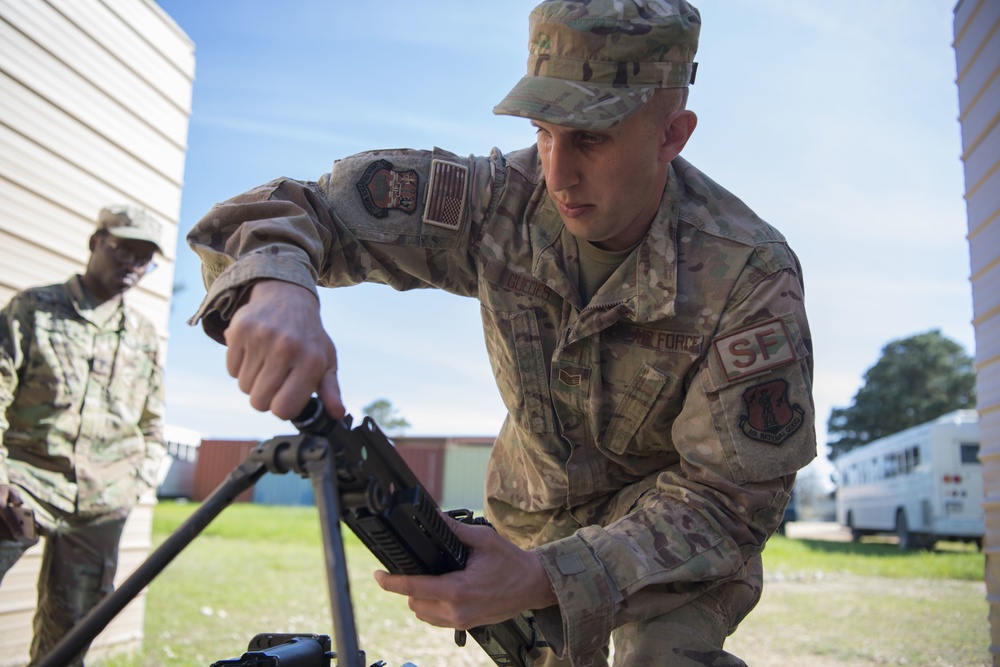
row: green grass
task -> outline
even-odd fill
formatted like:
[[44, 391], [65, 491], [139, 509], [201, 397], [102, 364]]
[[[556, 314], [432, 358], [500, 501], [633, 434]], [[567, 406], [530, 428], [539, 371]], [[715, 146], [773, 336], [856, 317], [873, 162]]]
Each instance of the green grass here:
[[[270, 507], [241, 503], [226, 508], [149, 586], [146, 597], [145, 643], [140, 654], [111, 657], [96, 664], [106, 667], [188, 667], [241, 656], [252, 636], [265, 632], [333, 634], [329, 593], [318, 511], [311, 507]], [[427, 627], [413, 619], [404, 599], [378, 590], [370, 573], [381, 566], [346, 526], [342, 531], [349, 570], [352, 605], [361, 648], [371, 655], [370, 663], [383, 658], [390, 667], [412, 660], [421, 667], [436, 664], [461, 665], [493, 665], [477, 647], [462, 649], [454, 646], [452, 631]], [[154, 547], [171, 535], [198, 507], [193, 504], [162, 502], [155, 508], [153, 526]]]
[[972, 544], [940, 543], [935, 551], [900, 551], [897, 545], [889, 543], [848, 543], [818, 540], [802, 540], [776, 536], [769, 541], [763, 556], [766, 571], [773, 573], [812, 571], [895, 578], [952, 579], [966, 581], [982, 581], [984, 576], [984, 557]]
[[[250, 503], [237, 503], [228, 507], [202, 531], [201, 536], [271, 543], [280, 542], [313, 545], [320, 539], [318, 512], [315, 507], [278, 507], [258, 505]], [[161, 501], [155, 507], [153, 523], [153, 539], [158, 542], [169, 536], [198, 508], [198, 504], [170, 501]]]
[[[954, 579], [966, 581], [979, 581], [983, 579], [984, 556], [970, 544], [940, 543], [935, 551], [900, 551], [895, 544], [874, 542], [849, 543], [819, 540], [797, 539], [775, 536], [769, 542], [764, 555], [765, 567], [770, 572], [826, 571], [848, 574], [897, 578]], [[320, 529], [317, 509], [310, 507], [272, 507], [242, 503], [231, 506], [202, 532], [199, 539], [218, 538], [258, 543], [314, 546], [320, 544]], [[196, 509], [197, 505], [175, 502], [160, 502], [154, 512], [153, 535], [155, 541], [161, 541], [178, 528]], [[346, 545], [358, 545], [356, 538], [346, 528], [343, 532]]]
[[[834, 667], [861, 665], [989, 665], [989, 632], [983, 580], [984, 555], [962, 545], [942, 545], [938, 551], [903, 553], [892, 544], [824, 542], [775, 536], [764, 553], [766, 583], [763, 600], [726, 645], [754, 667], [812, 664]], [[188, 667], [240, 656], [253, 636], [261, 632], [306, 632], [333, 635], [317, 509], [236, 504], [228, 508], [150, 584], [146, 597], [145, 643], [141, 652], [94, 663], [106, 667]], [[411, 661], [420, 667], [469, 665], [488, 667], [493, 664], [477, 646], [455, 647], [450, 632], [416, 622], [402, 598], [384, 593], [375, 584], [370, 573], [380, 565], [345, 527], [344, 536], [354, 614], [361, 647], [367, 651], [369, 665], [380, 658], [392, 667]], [[154, 545], [162, 542], [196, 509], [196, 505], [161, 501], [154, 511]]]

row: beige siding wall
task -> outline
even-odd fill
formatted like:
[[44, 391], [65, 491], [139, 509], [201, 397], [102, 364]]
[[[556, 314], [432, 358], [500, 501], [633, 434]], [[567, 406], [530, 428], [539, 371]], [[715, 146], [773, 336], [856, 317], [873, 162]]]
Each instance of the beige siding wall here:
[[[0, 0], [0, 305], [15, 292], [29, 286], [60, 282], [83, 269], [89, 253], [87, 245], [98, 209], [108, 203], [133, 203], [146, 207], [164, 226], [164, 255], [157, 268], [128, 297], [154, 321], [166, 343], [188, 123], [194, 73], [194, 45], [153, 0]], [[26, 664], [40, 548], [36, 547], [6, 576], [0, 589], [0, 666]], [[119, 582], [143, 560], [149, 551], [152, 509], [148, 503], [132, 513], [122, 543]], [[113, 622], [95, 645], [107, 650], [136, 643], [142, 639], [143, 601], [140, 597]]]
[[991, 650], [994, 665], [1000, 665], [1000, 3], [995, 0], [960, 0], [954, 8], [954, 42], [962, 135], [962, 158], [965, 170], [967, 208], [976, 340], [976, 362], [984, 480], [986, 579], [991, 625]]
[[464, 444], [460, 442], [451, 442], [448, 447], [444, 468], [444, 482], [443, 497], [440, 504], [444, 509], [469, 509], [480, 515], [484, 508], [484, 488], [487, 466], [492, 447], [484, 444]]
[[165, 262], [138, 287], [141, 304], [165, 334], [169, 307], [194, 64], [192, 44], [170, 19], [150, 0], [0, 0], [0, 195], [5, 207], [0, 222], [0, 245], [4, 256], [0, 268], [0, 301], [6, 301], [15, 290], [40, 283], [57, 281], [82, 268], [87, 256], [87, 242], [97, 210], [106, 203], [131, 202], [145, 207], [165, 224]]

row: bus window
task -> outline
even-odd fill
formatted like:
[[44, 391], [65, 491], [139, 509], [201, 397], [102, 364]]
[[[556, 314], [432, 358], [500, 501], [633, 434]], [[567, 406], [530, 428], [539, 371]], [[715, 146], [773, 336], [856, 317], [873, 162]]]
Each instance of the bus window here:
[[979, 459], [980, 443], [961, 443], [960, 447], [962, 464], [978, 464], [980, 463]]

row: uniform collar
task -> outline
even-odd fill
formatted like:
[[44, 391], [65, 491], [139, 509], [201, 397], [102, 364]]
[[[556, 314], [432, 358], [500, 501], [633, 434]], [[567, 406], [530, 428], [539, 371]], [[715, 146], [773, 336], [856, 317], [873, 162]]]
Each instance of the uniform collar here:
[[[672, 163], [660, 205], [649, 231], [633, 252], [593, 297], [587, 309], [624, 308], [619, 316], [637, 323], [660, 320], [674, 315], [677, 293], [677, 234], [680, 205], [680, 192], [677, 174]], [[544, 190], [544, 182], [540, 180], [534, 203], [536, 208], [529, 227], [535, 252], [532, 273], [566, 299], [580, 307], [577, 289], [579, 278], [577, 239], [566, 230], [554, 206]]]
[[109, 326], [119, 328], [124, 319], [124, 298], [111, 299], [103, 303], [95, 305], [93, 297], [87, 292], [82, 283], [82, 277], [78, 274], [70, 278], [66, 284], [74, 308], [80, 316], [95, 325], [102, 328]]

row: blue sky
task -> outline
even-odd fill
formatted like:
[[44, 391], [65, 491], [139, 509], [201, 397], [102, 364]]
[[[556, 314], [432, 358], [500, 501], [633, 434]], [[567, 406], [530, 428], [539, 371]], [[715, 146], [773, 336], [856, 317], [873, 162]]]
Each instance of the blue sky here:
[[[688, 105], [699, 115], [699, 127], [683, 154], [784, 232], [803, 263], [815, 355], [815, 395], [821, 444], [831, 408], [848, 406], [886, 342], [937, 328], [974, 354], [966, 215], [950, 0], [881, 0], [863, 5], [815, 0], [704, 0], [696, 2], [703, 19], [698, 78]], [[280, 175], [312, 181], [328, 170], [336, 158], [367, 149], [438, 146], [460, 154], [486, 154], [494, 146], [510, 152], [535, 140], [526, 120], [494, 116], [491, 109], [525, 71], [528, 13], [536, 2], [448, 0], [425, 3], [385, 0], [379, 3], [249, 0], [159, 0], [159, 4], [195, 42], [197, 60], [175, 280], [184, 287], [173, 303], [167, 370], [168, 423], [201, 431], [205, 437], [262, 438], [289, 431], [289, 424], [253, 410], [224, 369], [224, 349], [185, 323], [204, 294], [197, 260], [182, 237], [212, 205]], [[432, 291], [400, 294], [380, 285], [322, 292], [323, 317], [340, 354], [340, 383], [348, 409], [356, 416], [372, 400], [386, 398], [411, 422], [410, 435], [495, 435], [505, 414], [486, 358], [477, 302]]]

